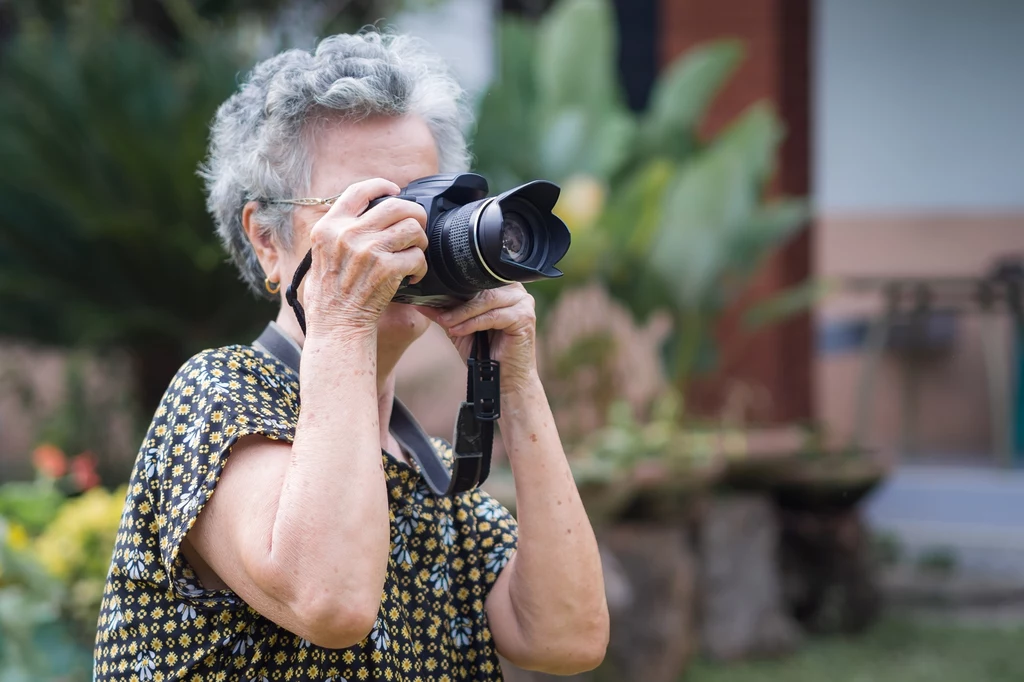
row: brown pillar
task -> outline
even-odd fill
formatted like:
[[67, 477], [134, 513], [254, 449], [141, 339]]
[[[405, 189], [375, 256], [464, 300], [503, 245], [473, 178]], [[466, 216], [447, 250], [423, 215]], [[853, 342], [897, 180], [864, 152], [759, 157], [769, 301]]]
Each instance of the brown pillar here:
[[[718, 0], [661, 0], [663, 65], [697, 44], [721, 38], [739, 38], [746, 46], [746, 59], [713, 104], [700, 132], [712, 135], [754, 102], [767, 98], [774, 103], [788, 133], [781, 148], [777, 174], [771, 191], [806, 197], [810, 191], [811, 127], [810, 123], [811, 13], [813, 0], [744, 0], [735, 3]], [[748, 416], [757, 421], [771, 423], [802, 421], [813, 418], [813, 340], [812, 317], [809, 313], [752, 335], [743, 330], [740, 318], [744, 302], [726, 316], [719, 327], [720, 370], [715, 377], [695, 384], [690, 405], [707, 414], [717, 414], [728, 399], [729, 387], [743, 384], [760, 388], [769, 401], [756, 400]], [[756, 300], [806, 279], [812, 272], [811, 253], [812, 226], [808, 225], [766, 263], [753, 282], [747, 300]]]

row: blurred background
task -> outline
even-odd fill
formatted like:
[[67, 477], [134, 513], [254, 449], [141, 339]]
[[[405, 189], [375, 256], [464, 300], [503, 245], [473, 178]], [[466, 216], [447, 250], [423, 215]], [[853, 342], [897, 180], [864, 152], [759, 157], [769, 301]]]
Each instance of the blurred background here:
[[[1024, 208], [1024, 90], [1014, 84], [1024, 63], [1024, 4], [1013, 0], [254, 0], [0, 0], [0, 680], [88, 680], [96, 615], [127, 481], [142, 434], [171, 376], [190, 355], [205, 348], [252, 339], [275, 310], [247, 293], [216, 241], [196, 174], [213, 112], [255, 62], [287, 47], [312, 48], [317, 37], [374, 23], [422, 36], [447, 58], [472, 97], [474, 166], [496, 191], [539, 177], [563, 187], [558, 210], [574, 234], [562, 279], [537, 285], [542, 373], [577, 480], [601, 540], [613, 629], [607, 662], [586, 680], [686, 681], [997, 682], [1024, 679], [1018, 640], [1024, 633]], [[431, 332], [410, 351], [401, 368], [399, 392], [433, 434], [449, 436], [465, 372], [443, 334]], [[485, 486], [514, 509], [514, 485], [500, 465]], [[508, 666], [508, 680], [542, 679]]]

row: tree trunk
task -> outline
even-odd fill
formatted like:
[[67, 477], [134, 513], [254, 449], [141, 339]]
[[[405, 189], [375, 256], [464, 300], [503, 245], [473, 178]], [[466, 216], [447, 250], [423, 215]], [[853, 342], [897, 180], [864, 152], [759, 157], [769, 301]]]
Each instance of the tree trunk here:
[[882, 600], [877, 568], [872, 555], [870, 537], [856, 507], [842, 511], [809, 512], [805, 511], [787, 511], [782, 513], [782, 564], [786, 587], [786, 597], [792, 614], [808, 630], [817, 633], [860, 633], [875, 622], [880, 614]]
[[699, 530], [700, 581], [699, 585], [701, 642], [704, 651], [711, 659], [727, 661], [782, 654], [793, 651], [801, 641], [801, 631], [786, 610], [779, 567], [779, 525], [773, 504], [767, 495], [734, 495], [713, 498], [706, 509]]

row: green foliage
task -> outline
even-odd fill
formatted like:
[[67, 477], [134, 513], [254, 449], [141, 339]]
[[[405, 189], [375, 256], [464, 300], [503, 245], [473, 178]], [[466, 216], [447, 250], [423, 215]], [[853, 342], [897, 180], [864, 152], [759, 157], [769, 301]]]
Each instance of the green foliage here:
[[958, 563], [956, 551], [947, 547], [933, 547], [921, 552], [915, 562], [919, 571], [928, 574], [949, 575], [955, 572]]
[[478, 169], [499, 189], [540, 177], [562, 180], [578, 172], [606, 179], [626, 161], [635, 133], [635, 121], [626, 109], [615, 75], [615, 36], [612, 11], [606, 2], [571, 0], [557, 4], [538, 26], [515, 19], [503, 20], [499, 34], [500, 64], [498, 78], [482, 99], [473, 143]]
[[245, 60], [228, 36], [209, 33], [167, 47], [152, 40], [144, 31], [113, 12], [75, 15], [52, 24], [24, 19], [22, 29], [2, 51], [0, 65], [0, 201], [0, 334], [60, 347], [127, 348], [140, 370], [135, 377], [143, 414], [152, 409], [174, 371], [190, 355], [200, 349], [249, 338], [274, 310], [247, 291], [217, 240], [197, 174], [214, 111], [234, 89]]
[[26, 551], [27, 539], [23, 528], [12, 524], [0, 515], [0, 679], [13, 681], [49, 679], [53, 671], [51, 659], [37, 643], [44, 631], [52, 632], [60, 617], [60, 592], [58, 583], [43, 572], [39, 566]]
[[694, 52], [684, 59], [678, 59], [669, 66], [663, 76], [657, 80], [652, 89], [649, 107], [644, 118], [641, 130], [641, 143], [645, 147], [642, 154], [656, 156], [667, 154], [677, 159], [685, 159], [697, 148], [695, 132], [703, 115], [722, 85], [734, 71], [742, 57], [742, 46], [734, 41], [721, 41]]
[[178, 365], [196, 350], [251, 338], [275, 309], [247, 292], [216, 238], [196, 171], [207, 150], [208, 126], [217, 107], [236, 89], [239, 77], [258, 56], [250, 52], [258, 37], [278, 36], [275, 18], [292, 10], [324, 25], [324, 31], [353, 30], [406, 7], [428, 7], [436, 0], [365, 0], [296, 9], [279, 0], [156, 0], [142, 4], [128, 0], [26, 1], [11, 9], [17, 32], [0, 53], [0, 251], [0, 333], [48, 345], [128, 348], [137, 359], [143, 414], [153, 407]]
[[50, 480], [39, 479], [30, 482], [9, 482], [0, 487], [0, 516], [15, 522], [28, 533], [35, 534], [41, 532], [56, 516], [66, 497]]
[[692, 428], [679, 426], [683, 403], [675, 393], [667, 392], [655, 400], [649, 419], [642, 421], [636, 419], [630, 406], [624, 402], [616, 402], [610, 407], [608, 423], [584, 441], [583, 448], [592, 460], [606, 462], [616, 469], [630, 470], [646, 461], [656, 461], [665, 467], [664, 473], [668, 478], [676, 474], [686, 476], [693, 470], [715, 465], [719, 454], [718, 431], [702, 432]]
[[59, 680], [87, 680], [101, 597], [126, 493], [125, 486], [113, 492], [92, 485], [95, 479], [82, 469], [79, 457], [68, 463], [61, 451], [45, 444], [32, 453], [38, 474], [33, 482], [0, 484], [0, 681]]
[[60, 581], [63, 591], [63, 610], [76, 626], [76, 632], [86, 639], [94, 634], [107, 573], [127, 490], [123, 485], [113, 492], [96, 486], [79, 496], [67, 500], [50, 523], [34, 542], [33, 555], [49, 574]]
[[744, 315], [744, 322], [748, 329], [753, 330], [787, 319], [806, 310], [836, 290], [835, 282], [825, 280], [811, 280], [786, 289], [748, 309]]
[[0, 168], [0, 302], [6, 313], [0, 321], [0, 333], [56, 344], [135, 345], [160, 337], [178, 348], [196, 348], [233, 337], [265, 312], [245, 291], [216, 240], [195, 170], [205, 151], [208, 124], [216, 107], [233, 89], [239, 59], [214, 45], [188, 45], [188, 58], [174, 58], [130, 29], [117, 37], [87, 34], [69, 42], [57, 33], [19, 39], [4, 52], [0, 78], [0, 153], [6, 160]]
[[556, 211], [573, 231], [573, 247], [560, 265], [566, 277], [532, 286], [542, 308], [565, 288], [598, 279], [640, 319], [657, 309], [671, 310], [676, 321], [670, 364], [680, 387], [695, 369], [712, 361], [711, 328], [726, 307], [733, 303], [765, 256], [806, 223], [807, 209], [803, 201], [785, 198], [769, 201], [764, 196], [783, 131], [779, 119], [766, 103], [754, 104], [713, 139], [703, 140], [697, 130], [705, 111], [742, 59], [742, 47], [734, 41], [720, 41], [690, 51], [669, 66], [655, 84], [647, 111], [634, 114], [626, 108], [617, 80], [612, 10], [607, 0], [563, 0], [536, 26], [509, 20], [501, 25], [499, 78], [481, 100], [474, 146], [478, 169], [500, 189], [540, 177], [561, 183], [564, 191]]
[[890, 532], [876, 532], [872, 537], [872, 552], [875, 559], [879, 565], [889, 568], [896, 566], [900, 563], [904, 556], [904, 548], [902, 543], [898, 536]]
[[1021, 637], [1024, 633], [1020, 620], [1014, 622], [994, 615], [991, 623], [966, 622], [958, 623], [947, 617], [929, 623], [890, 619], [859, 638], [814, 638], [795, 655], [778, 659], [719, 664], [698, 662], [679, 682], [818, 682], [823, 679], [839, 682], [1014, 682], [1024, 678], [1024, 658], [1019, 653]]

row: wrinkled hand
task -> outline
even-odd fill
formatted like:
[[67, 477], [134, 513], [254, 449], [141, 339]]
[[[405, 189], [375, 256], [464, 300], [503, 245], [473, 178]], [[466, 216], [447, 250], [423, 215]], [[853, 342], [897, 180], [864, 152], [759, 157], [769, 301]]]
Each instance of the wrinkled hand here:
[[468, 359], [473, 343], [473, 334], [478, 331], [490, 331], [491, 358], [500, 362], [502, 394], [523, 390], [537, 379], [535, 344], [536, 338], [536, 317], [534, 300], [522, 284], [516, 283], [501, 288], [485, 290], [469, 301], [446, 311], [420, 307], [421, 312], [444, 329], [464, 360]]
[[368, 210], [367, 205], [376, 198], [399, 193], [399, 186], [380, 178], [358, 182], [349, 186], [311, 230], [310, 240], [313, 257], [310, 270], [303, 285], [303, 295], [310, 333], [323, 329], [329, 333], [359, 331], [374, 332], [378, 321], [403, 279], [408, 276], [414, 284], [428, 271], [424, 254], [428, 242], [425, 232], [426, 212], [418, 203], [397, 199], [388, 199]]

